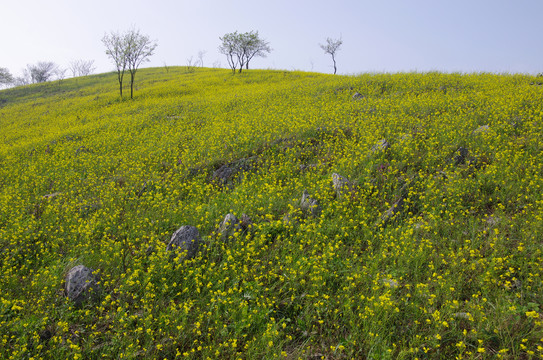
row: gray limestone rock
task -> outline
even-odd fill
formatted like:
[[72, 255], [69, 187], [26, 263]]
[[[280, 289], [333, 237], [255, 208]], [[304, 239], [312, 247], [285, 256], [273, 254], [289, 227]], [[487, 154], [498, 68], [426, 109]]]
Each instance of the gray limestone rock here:
[[65, 292], [68, 298], [72, 300], [78, 306], [90, 299], [98, 293], [99, 289], [98, 280], [100, 279], [94, 274], [94, 270], [82, 265], [78, 265], [70, 269], [67, 274], [65, 280]]
[[365, 96], [357, 92], [352, 96], [353, 101], [354, 100], [360, 100], [365, 98]]
[[490, 130], [490, 126], [487, 124], [485, 125], [480, 126], [472, 132], [474, 133], [472, 134], [481, 134], [486, 133]]
[[230, 213], [225, 216], [222, 222], [221, 222], [217, 231], [223, 241], [227, 241], [229, 239], [234, 236], [234, 233], [243, 231], [242, 222], [234, 215]]
[[373, 153], [382, 151], [386, 151], [391, 146], [389, 142], [385, 139], [382, 139], [372, 146], [371, 150]]
[[337, 197], [340, 198], [344, 193], [352, 190], [352, 183], [346, 178], [336, 173], [332, 173], [332, 179], [333, 187], [335, 191]]
[[320, 215], [322, 210], [316, 199], [312, 199], [307, 191], [308, 190], [304, 190], [300, 203], [301, 208], [304, 213], [308, 213], [315, 217], [319, 216]]
[[227, 165], [223, 165], [218, 169], [213, 172], [213, 179], [219, 183], [221, 185], [226, 185], [232, 177], [234, 173], [233, 169]]
[[386, 286], [390, 287], [391, 288], [395, 288], [399, 286], [398, 282], [396, 280], [387, 278], [382, 278], [384, 279], [380, 279], [380, 282]]
[[460, 165], [465, 163], [468, 158], [469, 154], [469, 150], [463, 147], [461, 147], [457, 150], [456, 154], [457, 153], [455, 157], [453, 158], [455, 166], [456, 165]]
[[196, 227], [188, 225], [184, 225], [174, 232], [169, 243], [168, 242], [167, 251], [183, 252], [185, 256], [182, 256], [182, 259], [189, 259], [193, 258], [197, 255], [199, 246], [201, 241], [200, 235]]
[[381, 219], [385, 224], [395, 216], [403, 211], [404, 199], [402, 196], [398, 201], [397, 201], [382, 215]]

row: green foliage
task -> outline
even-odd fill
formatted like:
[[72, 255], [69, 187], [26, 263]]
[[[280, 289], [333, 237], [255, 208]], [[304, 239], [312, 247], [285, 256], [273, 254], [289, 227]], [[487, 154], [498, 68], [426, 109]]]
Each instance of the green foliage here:
[[[200, 359], [429, 358], [534, 358], [543, 355], [541, 306], [543, 257], [540, 242], [543, 237], [542, 90], [531, 76], [479, 74], [366, 74], [348, 77], [285, 71], [248, 71], [236, 77], [221, 69], [171, 67], [140, 70], [142, 88], [134, 101], [121, 101], [112, 85], [115, 73], [66, 80], [61, 84], [39, 84], [0, 91], [0, 129], [0, 359], [191, 358]], [[101, 291], [98, 300], [77, 308], [63, 294], [64, 277], [70, 268], [81, 263], [99, 272]], [[182, 225], [196, 226], [203, 238], [198, 257], [182, 262], [173, 261], [165, 249], [172, 233]], [[237, 231], [227, 243], [215, 232], [226, 214], [250, 217], [245, 231]], [[323, 210], [315, 216], [303, 211], [300, 200], [305, 189]], [[340, 197], [331, 185], [334, 172], [350, 180], [349, 188]], [[374, 147], [384, 138], [390, 147]], [[388, 211], [401, 200], [401, 211]]]

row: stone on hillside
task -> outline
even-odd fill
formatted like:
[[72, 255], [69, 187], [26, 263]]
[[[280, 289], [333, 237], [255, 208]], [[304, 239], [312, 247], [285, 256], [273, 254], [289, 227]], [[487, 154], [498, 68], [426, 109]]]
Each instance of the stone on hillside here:
[[384, 224], [385, 223], [386, 223], [394, 217], [394, 216], [403, 211], [404, 201], [404, 197], [400, 197], [400, 199], [393, 204], [383, 215], [381, 218]]
[[354, 100], [358, 100], [366, 98], [365, 97], [365, 96], [357, 92], [352, 96], [353, 101]]
[[247, 214], [243, 213], [240, 220], [241, 224], [240, 224], [242, 229], [245, 231], [249, 231], [251, 229], [253, 222], [251, 218]]
[[465, 163], [468, 158], [469, 154], [469, 150], [463, 147], [460, 147], [457, 151], [455, 157], [453, 158], [455, 166], [456, 165], [460, 165]]
[[406, 133], [404, 134], [399, 138], [400, 142], [404, 142], [410, 140], [414, 138], [413, 134], [409, 133]]
[[490, 127], [488, 124], [487, 125], [483, 125], [478, 127], [478, 128], [473, 131], [473, 134], [478, 134], [487, 133], [489, 131]]
[[201, 241], [200, 235], [197, 229], [193, 226], [188, 225], [184, 225], [177, 230], [172, 236], [167, 248], [168, 251], [172, 251], [183, 252], [185, 255], [181, 258], [185, 259], [189, 259], [193, 258], [197, 255], [199, 246]]
[[227, 185], [231, 186], [234, 180], [244, 171], [248, 171], [254, 167], [257, 159], [254, 155], [253, 157], [243, 158], [227, 164], [223, 165], [212, 173], [212, 180], [221, 185]]
[[487, 218], [486, 223], [488, 227], [492, 228], [498, 225], [501, 221], [501, 220], [499, 217], [492, 215]]
[[372, 146], [371, 150], [373, 153], [382, 151], [386, 151], [391, 146], [389, 142], [385, 139], [382, 139]]
[[65, 292], [68, 298], [72, 300], [78, 306], [87, 300], [89, 300], [99, 292], [98, 277], [93, 274], [94, 270], [91, 269], [82, 265], [78, 265], [69, 270], [65, 279]]
[[468, 319], [472, 318], [471, 314], [470, 314], [466, 312], [456, 312], [458, 313], [453, 313], [453, 317], [457, 319], [464, 320], [470, 320]]
[[334, 190], [338, 198], [342, 196], [346, 191], [351, 191], [352, 189], [352, 185], [350, 181], [346, 178], [336, 173], [332, 173], [332, 181]]
[[53, 193], [44, 195], [43, 198], [46, 199], [51, 199], [57, 197], [59, 195], [61, 195], [61, 192], [55, 192]]
[[242, 223], [234, 214], [229, 213], [225, 217], [222, 222], [221, 222], [217, 231], [220, 235], [220, 237], [223, 241], [227, 241], [230, 238], [234, 236], [234, 233], [243, 231]]
[[301, 164], [299, 167], [301, 171], [305, 171], [314, 170], [318, 169], [319, 164]]
[[226, 185], [232, 177], [234, 173], [233, 169], [227, 165], [223, 165], [218, 169], [213, 172], [213, 179], [219, 183], [221, 185]]
[[304, 213], [308, 213], [315, 217], [319, 216], [322, 210], [316, 199], [312, 199], [307, 191], [308, 190], [304, 190], [300, 203], [301, 208]]
[[398, 282], [396, 280], [387, 278], [382, 278], [384, 279], [380, 279], [380, 282], [391, 288], [395, 288], [399, 286]]

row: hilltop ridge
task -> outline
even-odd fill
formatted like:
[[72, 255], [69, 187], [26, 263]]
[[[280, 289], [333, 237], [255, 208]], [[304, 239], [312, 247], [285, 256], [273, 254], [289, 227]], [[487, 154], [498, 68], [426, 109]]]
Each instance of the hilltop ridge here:
[[[329, 359], [358, 358], [526, 358], [543, 355], [542, 303], [543, 173], [543, 90], [535, 77], [523, 75], [413, 73], [340, 76], [288, 71], [249, 70], [235, 76], [225, 69], [141, 68], [134, 100], [119, 99], [114, 74], [104, 74], [0, 91], [0, 300], [1, 358], [245, 358]], [[70, 271], [80, 264], [94, 270], [100, 276], [91, 280], [100, 290], [96, 296], [73, 301], [63, 293]], [[184, 225], [198, 245], [187, 258], [168, 250], [184, 246], [174, 235]]]

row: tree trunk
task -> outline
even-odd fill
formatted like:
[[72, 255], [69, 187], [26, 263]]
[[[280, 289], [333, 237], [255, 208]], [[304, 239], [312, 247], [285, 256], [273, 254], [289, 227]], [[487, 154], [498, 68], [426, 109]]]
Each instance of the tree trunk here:
[[334, 73], [335, 75], [337, 71], [335, 58], [333, 54], [332, 53], [332, 57], [334, 65]]
[[135, 71], [132, 73], [131, 71], [131, 75], [130, 92], [130, 98], [133, 99], [133, 86], [135, 78]]
[[118, 78], [119, 84], [120, 96], [122, 99], [122, 94], [123, 86], [122, 88], [123, 76], [123, 72], [122, 74], [119, 70], [118, 72]]

